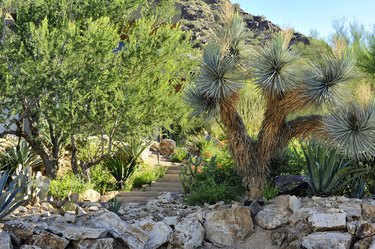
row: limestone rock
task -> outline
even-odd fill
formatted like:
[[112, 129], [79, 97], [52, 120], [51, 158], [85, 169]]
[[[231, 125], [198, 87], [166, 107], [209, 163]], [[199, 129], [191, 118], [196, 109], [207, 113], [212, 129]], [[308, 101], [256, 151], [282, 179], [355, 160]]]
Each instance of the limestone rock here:
[[168, 225], [171, 226], [175, 226], [178, 222], [178, 216], [172, 216], [168, 217], [164, 217], [162, 221]]
[[375, 205], [366, 204], [362, 204], [362, 215], [364, 219], [370, 219], [370, 221], [375, 222]]
[[353, 246], [353, 249], [369, 249], [370, 247], [371, 241], [372, 243], [372, 238], [368, 237], [357, 241]]
[[289, 199], [289, 208], [293, 211], [291, 212], [296, 213], [301, 207], [301, 201], [295, 196], [290, 196]]
[[111, 192], [106, 192], [105, 194], [100, 197], [100, 202], [107, 202], [114, 198], [118, 195], [119, 191], [109, 191]]
[[356, 237], [360, 238], [371, 237], [375, 235], [375, 224], [370, 223], [361, 221], [363, 222], [358, 223], [360, 224], [358, 224], [356, 232]]
[[162, 245], [169, 241], [172, 235], [173, 231], [168, 225], [161, 221], [159, 222], [154, 222], [151, 220], [146, 220], [142, 222], [140, 222], [140, 224], [141, 228], [148, 233], [148, 234], [150, 238], [147, 242], [144, 248], [147, 249], [154, 249], [158, 248]]
[[41, 247], [33, 245], [23, 245], [19, 248], [22, 249], [43, 249]]
[[9, 234], [1, 229], [0, 230], [0, 249], [12, 249], [13, 247], [11, 242], [11, 238]]
[[170, 139], [162, 139], [159, 145], [159, 150], [162, 155], [169, 155], [173, 154], [175, 149], [176, 149], [176, 142]]
[[107, 234], [107, 230], [104, 228], [93, 228], [85, 226], [77, 226], [65, 224], [57, 224], [53, 225], [49, 225], [48, 230], [57, 235], [59, 235], [67, 239], [72, 240], [78, 240], [91, 239], [104, 238]]
[[33, 235], [31, 239], [31, 244], [34, 245], [38, 246], [44, 249], [65, 249], [69, 243], [69, 240], [62, 238], [51, 233], [45, 232], [42, 233], [38, 235]]
[[255, 223], [264, 229], [268, 229], [269, 230], [277, 228], [282, 227], [288, 224], [289, 222], [290, 211], [289, 211], [284, 208], [277, 207], [273, 205], [266, 205], [255, 217]]
[[80, 194], [79, 198], [81, 201], [98, 202], [99, 202], [101, 196], [100, 193], [92, 189], [89, 189], [84, 192], [85, 193]]
[[349, 233], [331, 232], [316, 232], [303, 237], [302, 242], [302, 246], [307, 249], [330, 248], [345, 249], [349, 249], [353, 238]]
[[204, 226], [206, 233], [206, 239], [210, 240], [214, 245], [221, 246], [232, 246], [245, 239], [246, 236], [254, 231], [250, 210], [244, 207], [236, 207], [236, 208], [211, 211], [206, 214], [206, 218]]
[[112, 238], [104, 238], [100, 239], [88, 239], [82, 240], [77, 243], [75, 248], [80, 249], [113, 249], [114, 247], [114, 239]]
[[177, 224], [175, 228], [174, 233], [170, 242], [169, 248], [179, 248], [190, 249], [197, 248], [201, 246], [204, 240], [205, 235], [205, 231], [202, 225], [198, 219], [189, 218], [185, 218]]
[[354, 219], [361, 218], [361, 206], [359, 204], [351, 203], [343, 203], [338, 205], [338, 208], [343, 211], [346, 215], [347, 217], [356, 218]]
[[121, 220], [119, 216], [112, 212], [102, 212], [95, 217], [89, 221], [89, 225], [99, 228], [106, 228], [113, 237], [122, 239], [131, 249], [142, 249], [145, 245], [149, 239], [149, 237], [147, 233], [141, 229], [140, 229]]
[[312, 213], [308, 219], [309, 222], [316, 231], [321, 230], [345, 230], [346, 228], [346, 215], [342, 213]]

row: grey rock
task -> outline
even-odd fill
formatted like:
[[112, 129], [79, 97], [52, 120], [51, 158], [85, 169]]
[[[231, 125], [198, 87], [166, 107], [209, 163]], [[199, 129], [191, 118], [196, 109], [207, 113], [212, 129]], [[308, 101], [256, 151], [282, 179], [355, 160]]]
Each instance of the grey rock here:
[[119, 216], [112, 212], [101, 212], [97, 216], [90, 220], [88, 224], [98, 228], [103, 228], [107, 229], [112, 236], [116, 238], [119, 238], [132, 249], [141, 249], [145, 247], [145, 245], [149, 239], [149, 237], [147, 233], [141, 229], [127, 223], [121, 220]]
[[84, 201], [95, 202], [99, 202], [101, 196], [100, 193], [92, 189], [89, 189], [84, 192], [85, 193], [80, 194], [79, 199], [79, 200]]
[[33, 245], [23, 245], [19, 248], [22, 249], [43, 249], [41, 247]]
[[88, 239], [82, 240], [77, 243], [76, 244], [76, 248], [79, 249], [113, 249], [114, 247], [114, 239], [112, 238], [103, 238], [101, 239]]
[[368, 237], [357, 241], [356, 242], [353, 246], [353, 249], [369, 249], [370, 247], [371, 242], [372, 244], [372, 238], [370, 237]]
[[345, 230], [346, 228], [346, 215], [342, 213], [314, 213], [313, 215], [312, 213], [308, 219], [309, 222], [316, 231], [321, 230]]
[[11, 241], [11, 239], [10, 234], [9, 234], [1, 229], [0, 230], [0, 249], [12, 249], [13, 247]]
[[173, 231], [170, 226], [161, 221], [159, 222], [154, 222], [151, 220], [145, 220], [140, 222], [141, 227], [149, 236], [150, 237], [146, 244], [144, 248], [147, 249], [154, 249], [158, 248], [162, 245], [169, 241], [172, 235]]
[[295, 196], [290, 196], [289, 199], [289, 208], [293, 211], [291, 212], [296, 213], [301, 207], [301, 201]]
[[168, 217], [164, 217], [162, 221], [168, 225], [171, 226], [175, 226], [178, 222], [179, 217], [177, 216], [170, 216]]
[[338, 205], [338, 208], [343, 211], [346, 215], [347, 217], [356, 218], [361, 218], [361, 206], [358, 204], [352, 203], [348, 202], [350, 203], [343, 203]]
[[44, 249], [65, 249], [69, 243], [69, 240], [62, 238], [51, 233], [45, 232], [38, 235], [33, 235], [31, 238], [31, 244], [34, 245], [38, 246]]
[[250, 204], [249, 208], [250, 208], [251, 215], [254, 216], [260, 211], [261, 211], [263, 207], [255, 200]]
[[264, 207], [254, 218], [255, 223], [264, 229], [271, 230], [277, 228], [282, 227], [288, 224], [289, 222], [289, 217], [291, 213], [288, 211], [284, 209], [280, 208], [278, 208], [272, 205], [267, 205], [269, 206]]
[[232, 246], [245, 239], [250, 233], [254, 232], [253, 223], [251, 216], [250, 210], [244, 207], [234, 207], [236, 208], [218, 210], [209, 212], [206, 215], [206, 219], [204, 223], [204, 227], [206, 232], [206, 239], [210, 241], [215, 245], [220, 246]]
[[102, 238], [106, 236], [108, 232], [105, 228], [93, 228], [85, 226], [77, 226], [66, 224], [57, 224], [53, 225], [49, 225], [48, 230], [57, 235], [59, 235], [67, 239], [71, 240], [75, 240], [92, 239]]
[[177, 248], [190, 249], [197, 248], [201, 246], [204, 240], [205, 235], [205, 231], [202, 225], [198, 219], [189, 218], [185, 218], [176, 225], [172, 238], [169, 245], [169, 248]]
[[355, 235], [357, 227], [357, 221], [353, 221], [351, 222], [347, 222], [347, 230], [350, 234]]
[[375, 235], [375, 224], [370, 223], [365, 221], [360, 221], [357, 227], [356, 233], [356, 237], [360, 238], [371, 237]]
[[302, 242], [302, 246], [307, 249], [331, 248], [340, 249], [349, 249], [353, 238], [349, 233], [333, 232], [316, 232], [303, 237]]

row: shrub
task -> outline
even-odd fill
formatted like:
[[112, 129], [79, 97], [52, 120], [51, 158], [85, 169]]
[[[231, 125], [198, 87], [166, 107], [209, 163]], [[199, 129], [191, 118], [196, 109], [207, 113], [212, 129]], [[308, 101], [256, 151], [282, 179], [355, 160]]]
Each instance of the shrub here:
[[142, 187], [142, 185], [146, 184], [150, 184], [151, 182], [156, 180], [163, 176], [165, 173], [167, 169], [166, 167], [154, 166], [152, 166], [148, 164], [143, 163], [134, 174], [131, 180], [132, 180], [133, 187], [138, 188]]
[[108, 191], [115, 190], [116, 188], [115, 184], [115, 180], [113, 177], [105, 167], [101, 165], [97, 165], [90, 169], [90, 174], [91, 182], [93, 185], [94, 190], [95, 190], [102, 194], [106, 193]]
[[177, 147], [175, 150], [175, 151], [172, 156], [172, 161], [175, 162], [181, 162], [188, 157], [188, 150], [185, 148]]
[[53, 198], [61, 200], [73, 193], [75, 193], [79, 194], [85, 192], [86, 190], [94, 188], [94, 186], [92, 183], [88, 183], [74, 175], [75, 174], [71, 173], [62, 176], [50, 182], [50, 193]]
[[[245, 189], [242, 185], [241, 177], [236, 173], [232, 164], [225, 163], [223, 164], [218, 162], [215, 156], [208, 162], [203, 161], [203, 162], [199, 169], [195, 165], [191, 166], [187, 165], [183, 166], [193, 169], [195, 173], [191, 176], [194, 178], [189, 187], [189, 194], [186, 198], [186, 202], [191, 205], [203, 205], [204, 203], [213, 204], [219, 201], [229, 202], [234, 200], [238, 200], [245, 192]], [[195, 164], [201, 161], [199, 160], [194, 160]]]

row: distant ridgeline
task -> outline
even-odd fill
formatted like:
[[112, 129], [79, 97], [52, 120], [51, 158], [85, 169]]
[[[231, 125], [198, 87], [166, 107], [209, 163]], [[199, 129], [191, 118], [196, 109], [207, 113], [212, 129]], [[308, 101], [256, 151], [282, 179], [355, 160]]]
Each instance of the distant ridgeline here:
[[[176, 4], [177, 9], [181, 11], [181, 16], [176, 18], [175, 22], [180, 19], [183, 30], [190, 30], [192, 33], [192, 39], [197, 42], [196, 47], [199, 47], [209, 41], [212, 34], [212, 30], [219, 25], [221, 25], [219, 16], [220, 12], [220, 5], [229, 0], [179, 0]], [[235, 3], [234, 7], [243, 17], [248, 29], [253, 33], [251, 37], [247, 39], [246, 43], [254, 45], [263, 44], [275, 33], [281, 30], [281, 28], [273, 23], [267, 20], [262, 16], [254, 16], [240, 9]], [[302, 42], [308, 45], [310, 42], [306, 36], [296, 32], [291, 42], [293, 43], [298, 42]]]

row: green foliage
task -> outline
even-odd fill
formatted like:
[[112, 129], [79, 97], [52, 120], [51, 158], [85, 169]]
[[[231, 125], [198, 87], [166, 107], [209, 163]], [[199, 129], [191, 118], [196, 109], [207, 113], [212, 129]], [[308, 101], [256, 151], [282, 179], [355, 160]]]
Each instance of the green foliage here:
[[350, 161], [346, 160], [340, 153], [338, 149], [332, 148], [325, 144], [320, 144], [316, 142], [309, 142], [303, 149], [306, 160], [307, 171], [308, 173], [307, 180], [312, 194], [319, 195], [330, 195], [341, 192], [343, 188], [363, 174], [367, 172], [367, 168], [355, 168], [350, 166]]
[[181, 184], [182, 184], [185, 196], [190, 193], [198, 181], [198, 173], [201, 172], [202, 160], [202, 158], [198, 156], [194, 157], [190, 156], [187, 162], [183, 164], [182, 168], [180, 170], [179, 176]]
[[34, 169], [40, 166], [42, 162], [40, 158], [32, 149], [27, 143], [22, 140], [21, 139], [20, 143], [10, 148], [6, 151], [0, 152], [0, 163], [7, 171], [14, 172], [19, 165], [21, 165], [21, 168], [32, 167], [30, 168]]
[[267, 182], [264, 189], [263, 194], [263, 198], [264, 196], [265, 200], [269, 200], [273, 199], [277, 196], [279, 192], [279, 188], [272, 183], [268, 182]]
[[114, 198], [110, 201], [108, 203], [109, 207], [108, 205], [108, 210], [117, 214], [118, 214], [119, 211], [121, 207], [121, 201], [115, 197], [116, 198]]
[[123, 189], [127, 180], [131, 177], [140, 165], [140, 157], [142, 152], [148, 147], [148, 143], [144, 144], [142, 141], [133, 137], [130, 140], [130, 144], [124, 146], [120, 148], [116, 154], [105, 161], [104, 165], [112, 176], [115, 178], [119, 188]]
[[185, 190], [189, 193], [186, 197], [186, 202], [191, 205], [203, 205], [204, 203], [213, 204], [219, 201], [223, 201], [227, 203], [231, 201], [238, 200], [245, 193], [245, 189], [242, 185], [241, 177], [234, 171], [233, 163], [228, 163], [226, 160], [222, 161], [214, 156], [208, 162], [204, 161], [201, 165], [202, 160], [197, 159], [193, 159], [185, 166], [185, 170], [181, 170], [180, 177], [184, 183], [183, 185]]
[[0, 172], [0, 219], [4, 218], [4, 217], [12, 212], [18, 207], [24, 203], [28, 200], [28, 195], [26, 190], [28, 183], [22, 176], [17, 176], [9, 182], [9, 178], [10, 176], [8, 172]]
[[99, 164], [90, 169], [90, 178], [91, 182], [93, 185], [93, 189], [97, 191], [102, 194], [107, 193], [105, 192], [111, 191], [116, 189], [115, 183], [115, 179], [113, 177], [110, 173], [103, 165]]
[[155, 181], [164, 175], [167, 169], [168, 168], [158, 166], [154, 166], [144, 163], [142, 163], [135, 173], [134, 173], [132, 177], [131, 176], [132, 187], [138, 188], [143, 187], [141, 186], [145, 184], [149, 184], [154, 181]]
[[62, 200], [72, 194], [79, 194], [84, 192], [89, 189], [91, 189], [94, 187], [93, 184], [84, 181], [71, 173], [70, 174], [66, 174], [51, 181], [50, 186], [50, 195], [54, 198], [58, 200]]
[[172, 161], [175, 162], [181, 162], [188, 157], [188, 150], [186, 148], [178, 147], [177, 147], [172, 155]]

